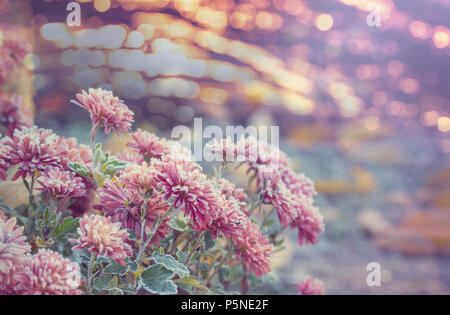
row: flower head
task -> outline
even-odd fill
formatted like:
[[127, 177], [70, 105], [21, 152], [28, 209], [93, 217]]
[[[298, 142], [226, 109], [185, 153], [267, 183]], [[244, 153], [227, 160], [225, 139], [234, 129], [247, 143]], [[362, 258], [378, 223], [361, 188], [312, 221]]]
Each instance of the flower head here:
[[146, 162], [143, 162], [142, 165], [134, 164], [128, 164], [121, 172], [120, 177], [120, 182], [124, 184], [129, 189], [133, 189], [138, 191], [142, 194], [153, 191], [155, 187], [156, 181], [155, 177], [156, 175], [156, 171], [148, 166]]
[[5, 143], [5, 139], [0, 139], [0, 179], [2, 180], [6, 180], [7, 176], [7, 171], [10, 165], [9, 161], [10, 153], [12, 149], [10, 146]]
[[46, 249], [42, 249], [37, 254], [24, 258], [21, 263], [21, 266], [14, 276], [15, 283], [15, 292], [19, 294], [30, 295], [78, 295], [82, 293], [79, 288], [80, 284], [80, 276], [79, 265], [65, 258], [58, 253]]
[[166, 201], [171, 200], [175, 208], [183, 209], [185, 216], [189, 216], [191, 222], [196, 230], [204, 230], [211, 221], [217, 217], [218, 193], [215, 189], [214, 183], [210, 182], [202, 172], [200, 166], [188, 161], [176, 161], [169, 158], [154, 164], [159, 173], [156, 175], [157, 185], [162, 191], [162, 195]]
[[132, 255], [132, 251], [131, 246], [127, 243], [128, 239], [128, 234], [126, 230], [121, 229], [121, 223], [111, 223], [111, 217], [105, 217], [97, 215], [85, 215], [80, 221], [80, 226], [78, 229], [79, 238], [72, 241], [77, 244], [72, 249], [82, 249], [87, 248], [91, 253], [95, 253], [98, 255], [105, 255], [111, 258], [120, 264], [125, 265], [125, 259]]
[[15, 129], [19, 129], [23, 127], [30, 127], [33, 123], [33, 118], [32, 114], [24, 100], [24, 98], [20, 95], [16, 95], [0, 93], [0, 123], [5, 127], [6, 131], [6, 135], [13, 136]]
[[299, 284], [297, 284], [298, 289], [300, 294], [305, 295], [326, 295], [323, 283], [320, 280], [314, 279], [311, 277], [307, 277], [306, 279]]
[[314, 244], [318, 242], [318, 236], [324, 231], [325, 227], [323, 221], [323, 217], [320, 212], [318, 208], [312, 205], [305, 203], [302, 207], [301, 211], [299, 215], [295, 220], [293, 224], [293, 227], [298, 229], [298, 240], [300, 247], [303, 243], [310, 244]]
[[112, 130], [116, 131], [116, 127], [124, 132], [128, 132], [132, 125], [134, 113], [117, 97], [114, 96], [111, 91], [106, 91], [100, 88], [96, 89], [90, 88], [87, 93], [84, 89], [83, 92], [76, 95], [77, 100], [72, 100], [73, 103], [89, 111], [91, 119], [94, 125], [94, 126], [105, 127], [105, 133], [108, 134], [112, 128]]
[[208, 229], [212, 231], [213, 238], [217, 238], [218, 233], [221, 232], [226, 238], [230, 239], [234, 237], [238, 237], [243, 234], [248, 225], [249, 219], [241, 209], [238, 203], [234, 201], [225, 199], [221, 201], [218, 207], [218, 216], [209, 224]]
[[11, 180], [15, 181], [19, 176], [24, 178], [28, 175], [33, 175], [36, 171], [40, 173], [45, 173], [50, 167], [59, 167], [60, 160], [55, 149], [55, 144], [59, 138], [50, 130], [40, 129], [35, 126], [31, 127], [32, 128], [24, 127], [21, 129], [16, 129], [12, 138], [6, 137], [2, 144], [12, 147], [8, 158], [10, 165], [18, 165], [18, 170]]
[[251, 222], [248, 221], [247, 228], [243, 234], [233, 238], [233, 241], [237, 248], [237, 254], [242, 260], [248, 272], [253, 271], [257, 277], [261, 277], [265, 273], [270, 272], [270, 261], [272, 250], [272, 246], [262, 233], [258, 226]]
[[132, 148], [136, 151], [139, 152], [144, 160], [149, 161], [153, 158], [161, 159], [161, 157], [170, 153], [170, 147], [164, 138], [160, 138], [153, 134], [143, 130], [139, 129], [136, 132], [131, 134], [133, 141], [128, 143], [127, 142], [127, 146]]
[[83, 182], [82, 178], [78, 177], [75, 172], [68, 171], [64, 171], [58, 168], [52, 168], [45, 173], [36, 181], [42, 186], [36, 189], [48, 192], [52, 196], [56, 198], [64, 198], [68, 197], [73, 198], [82, 197], [86, 192], [86, 188]]
[[7, 220], [5, 216], [0, 215], [0, 294], [10, 291], [13, 283], [13, 276], [17, 267], [28, 252], [30, 252], [30, 245], [26, 243], [26, 239], [23, 233], [24, 228], [16, 226], [16, 219], [14, 218]]

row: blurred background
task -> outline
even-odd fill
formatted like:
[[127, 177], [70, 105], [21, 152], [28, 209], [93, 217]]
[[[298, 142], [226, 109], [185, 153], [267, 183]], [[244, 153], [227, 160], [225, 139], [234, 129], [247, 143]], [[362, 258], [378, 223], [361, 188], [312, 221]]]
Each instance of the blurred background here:
[[[53, 129], [61, 135], [74, 136], [88, 144], [90, 124], [85, 111], [69, 103], [80, 90], [95, 86], [111, 90], [128, 104], [136, 114], [136, 125], [169, 138], [173, 126], [181, 125], [192, 126], [194, 117], [202, 117], [204, 125], [249, 125], [280, 126], [281, 147], [291, 158], [296, 169], [313, 178], [319, 193], [317, 203], [325, 217], [327, 230], [315, 246], [298, 248], [295, 232], [289, 238], [286, 251], [274, 258], [274, 274], [283, 281], [261, 289], [268, 293], [296, 293], [293, 283], [311, 275], [322, 280], [329, 294], [450, 294], [450, 0], [119, 0], [79, 0], [81, 16], [80, 26], [68, 26], [66, 5], [71, 1], [17, 0], [0, 0], [0, 23], [22, 30], [34, 47], [24, 60], [24, 70], [11, 79], [13, 83], [1, 89], [27, 95], [39, 126]], [[366, 285], [367, 264], [374, 261], [380, 263], [382, 271], [382, 287], [370, 287]], [[108, 139], [110, 150], [124, 143], [123, 139]]]

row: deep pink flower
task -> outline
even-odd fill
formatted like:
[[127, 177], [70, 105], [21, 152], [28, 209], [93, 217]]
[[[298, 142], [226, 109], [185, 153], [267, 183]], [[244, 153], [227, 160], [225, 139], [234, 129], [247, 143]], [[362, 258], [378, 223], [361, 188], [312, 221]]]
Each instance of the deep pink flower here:
[[264, 274], [270, 272], [271, 269], [270, 264], [270, 260], [272, 252], [272, 247], [267, 238], [264, 237], [258, 226], [251, 222], [248, 221], [247, 228], [242, 235], [238, 235], [232, 239], [237, 249], [237, 254], [242, 260], [248, 272], [254, 272], [257, 277], [261, 277]]
[[323, 217], [320, 212], [318, 208], [305, 202], [301, 207], [300, 215], [294, 220], [293, 227], [298, 229], [298, 241], [301, 247], [303, 243], [310, 244], [314, 244], [318, 242], [318, 236], [324, 232], [325, 226], [323, 222]]
[[[107, 216], [111, 216], [113, 222], [120, 222], [122, 227], [134, 231], [137, 236], [140, 236], [141, 228], [141, 216], [143, 209], [144, 200], [136, 190], [128, 189], [119, 182], [114, 182], [110, 180], [106, 180], [104, 186], [99, 189], [98, 193], [100, 203], [94, 207], [101, 211]], [[162, 217], [168, 209], [168, 204], [162, 201], [162, 197], [155, 193], [148, 199], [147, 203], [145, 232], [148, 233], [153, 229], [154, 223], [158, 216]], [[159, 227], [152, 241], [154, 243], [165, 237], [169, 229], [168, 223], [169, 217]]]
[[97, 215], [85, 215], [80, 221], [80, 226], [78, 229], [79, 238], [72, 240], [77, 245], [72, 248], [73, 250], [77, 249], [81, 250], [87, 248], [89, 252], [94, 253], [100, 256], [105, 255], [111, 258], [120, 264], [124, 266], [126, 263], [125, 258], [132, 256], [133, 252], [131, 246], [127, 243], [128, 239], [128, 231], [121, 229], [121, 222], [113, 223], [111, 221], [111, 217], [105, 217]]
[[114, 96], [111, 91], [106, 91], [100, 88], [96, 89], [91, 88], [87, 92], [83, 90], [82, 93], [76, 95], [77, 100], [72, 100], [73, 103], [89, 111], [92, 122], [95, 127], [105, 127], [105, 133], [108, 134], [112, 128], [116, 133], [116, 128], [124, 132], [128, 132], [132, 125], [134, 113], [117, 97]]
[[163, 196], [166, 201], [170, 200], [175, 208], [179, 208], [183, 210], [186, 216], [190, 216], [190, 221], [196, 230], [204, 230], [211, 221], [217, 217], [218, 193], [215, 189], [215, 184], [208, 180], [202, 172], [200, 166], [188, 161], [175, 161], [170, 159], [166, 159], [158, 163], [153, 164], [159, 172], [156, 176], [158, 186], [162, 191]]
[[243, 234], [247, 227], [249, 220], [243, 211], [242, 212], [239, 205], [236, 201], [228, 200], [223, 199], [218, 207], [218, 216], [208, 225], [208, 229], [213, 232], [212, 233], [213, 238], [217, 238], [218, 233], [222, 233], [226, 238], [230, 239], [234, 237], [238, 237]]
[[58, 168], [52, 168], [45, 173], [36, 181], [42, 186], [36, 189], [38, 190], [45, 191], [55, 198], [66, 198], [68, 197], [73, 198], [82, 197], [86, 192], [86, 187], [83, 182], [82, 178], [78, 177], [76, 173], [69, 171], [64, 171]]
[[139, 129], [136, 132], [131, 134], [134, 141], [126, 144], [135, 150], [140, 153], [144, 160], [149, 161], [153, 158], [161, 159], [161, 157], [170, 153], [170, 147], [164, 138], [160, 138], [153, 134], [143, 130]]
[[323, 283], [320, 280], [314, 279], [311, 277], [307, 277], [306, 279], [299, 284], [297, 284], [298, 289], [300, 294], [305, 295], [326, 295]]
[[46, 249], [42, 249], [37, 254], [25, 258], [22, 261], [21, 267], [14, 276], [16, 283], [15, 291], [17, 294], [30, 295], [78, 295], [83, 292], [79, 289], [80, 283], [80, 276], [79, 265], [65, 258], [58, 253]]
[[26, 254], [30, 252], [30, 246], [26, 243], [26, 239], [23, 233], [24, 228], [16, 226], [16, 219], [14, 218], [7, 220], [5, 216], [0, 215], [0, 294], [7, 293], [11, 293], [13, 282], [13, 276], [16, 271], [16, 267], [20, 265]]
[[31, 127], [33, 123], [33, 117], [32, 113], [30, 109], [25, 102], [23, 96], [10, 94], [0, 93], [0, 123], [5, 126], [6, 131], [6, 135], [13, 136], [15, 129], [19, 129], [23, 127]]

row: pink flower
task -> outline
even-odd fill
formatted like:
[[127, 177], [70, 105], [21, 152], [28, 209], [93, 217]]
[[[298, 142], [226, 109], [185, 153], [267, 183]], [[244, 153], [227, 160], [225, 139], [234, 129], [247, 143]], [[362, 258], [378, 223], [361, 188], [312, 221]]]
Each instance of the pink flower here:
[[162, 195], [166, 201], [170, 200], [175, 208], [183, 209], [185, 216], [189, 216], [191, 222], [196, 230], [204, 230], [211, 221], [217, 217], [218, 193], [215, 189], [215, 184], [208, 180], [202, 172], [200, 166], [188, 161], [175, 161], [170, 159], [166, 159], [158, 163], [153, 163], [159, 172], [156, 176], [158, 186], [162, 191]]
[[300, 294], [305, 295], [326, 295], [323, 283], [320, 280], [314, 279], [311, 277], [307, 277], [306, 279], [299, 284], [297, 284], [298, 288]]
[[6, 130], [6, 135], [13, 136], [15, 129], [19, 129], [23, 127], [30, 127], [33, 123], [33, 118], [32, 114], [24, 100], [24, 99], [21, 95], [17, 95], [0, 93], [0, 122], [5, 126]]
[[81, 144], [79, 145], [76, 138], [71, 138], [59, 137], [55, 145], [56, 155], [61, 159], [61, 164], [67, 167], [68, 162], [78, 163], [86, 167], [90, 168], [92, 161], [92, 156], [90, 148], [88, 146]]
[[6, 180], [7, 176], [8, 176], [7, 171], [10, 165], [9, 161], [10, 153], [12, 149], [10, 146], [5, 143], [5, 139], [0, 139], [0, 179], [2, 180]]
[[0, 84], [3, 84], [9, 78], [13, 71], [15, 67], [21, 65], [26, 54], [31, 51], [31, 46], [29, 41], [20, 32], [15, 29], [8, 27], [1, 27], [0, 30], [3, 36], [2, 40], [2, 44], [0, 46]]
[[33, 175], [36, 171], [40, 173], [44, 173], [51, 167], [60, 167], [60, 160], [55, 149], [55, 144], [59, 138], [50, 130], [40, 129], [35, 126], [29, 128], [24, 126], [21, 130], [16, 129], [12, 138], [6, 137], [3, 144], [12, 147], [8, 158], [10, 165], [18, 165], [18, 169], [16, 173], [12, 178], [13, 181], [20, 177], [24, 178], [28, 175]]
[[237, 254], [242, 260], [248, 272], [254, 272], [256, 276], [260, 278], [262, 274], [270, 272], [271, 269], [270, 264], [270, 259], [272, 251], [272, 246], [267, 239], [263, 235], [258, 226], [251, 222], [248, 221], [247, 228], [244, 233], [233, 238], [233, 241], [237, 248]]
[[16, 268], [24, 258], [26, 254], [30, 252], [30, 246], [26, 243], [26, 239], [23, 233], [24, 228], [16, 226], [16, 219], [12, 218], [7, 221], [5, 216], [0, 215], [0, 294], [4, 293], [8, 293], [12, 290], [13, 280], [13, 276], [16, 271]]
[[78, 295], [83, 292], [79, 289], [80, 283], [80, 276], [79, 265], [65, 258], [58, 253], [47, 249], [43, 249], [36, 254], [23, 259], [21, 267], [14, 276], [14, 279], [17, 283], [15, 289], [16, 294], [33, 295]]
[[148, 166], [146, 162], [143, 162], [142, 165], [133, 164], [129, 164], [121, 171], [119, 179], [121, 183], [125, 184], [128, 189], [133, 189], [138, 191], [142, 194], [153, 191], [155, 187], [156, 181], [155, 177], [156, 175], [156, 171]]
[[136, 132], [131, 134], [134, 141], [127, 143], [127, 147], [128, 146], [139, 152], [144, 160], [149, 161], [153, 158], [161, 159], [161, 157], [170, 153], [170, 148], [164, 138], [160, 138], [153, 134], [143, 130], [139, 129]]
[[247, 200], [247, 196], [245, 193], [243, 188], [239, 188], [228, 180], [222, 178], [219, 182], [220, 187], [221, 189], [221, 193], [225, 196], [226, 200], [233, 199], [240, 203], [244, 202]]
[[228, 200], [223, 200], [218, 207], [218, 216], [209, 224], [208, 229], [212, 231], [213, 238], [217, 238], [218, 233], [221, 232], [226, 238], [230, 239], [233, 237], [239, 237], [239, 235], [242, 235], [247, 227], [249, 220], [243, 211], [241, 211], [238, 203], [234, 201]]
[[125, 259], [133, 254], [131, 247], [127, 242], [128, 240], [128, 234], [126, 230], [121, 230], [121, 223], [112, 223], [110, 217], [105, 217], [97, 215], [85, 215], [80, 221], [80, 226], [78, 229], [79, 238], [73, 240], [77, 245], [72, 248], [74, 250], [88, 248], [89, 252], [94, 253], [100, 256], [105, 255], [111, 258], [123, 266], [126, 264]]
[[81, 197], [86, 194], [86, 187], [84, 184], [82, 179], [76, 175], [76, 173], [69, 171], [64, 171], [58, 168], [52, 168], [45, 173], [36, 181], [42, 186], [36, 189], [38, 190], [45, 191], [55, 198], [65, 198], [69, 197], [72, 198]]
[[299, 215], [295, 220], [292, 226], [298, 228], [298, 242], [301, 247], [305, 241], [306, 244], [314, 244], [318, 242], [318, 236], [324, 231], [325, 227], [323, 221], [323, 217], [320, 213], [317, 207], [312, 206], [305, 203]]
[[105, 133], [108, 134], [112, 128], [116, 133], [116, 127], [124, 132], [128, 132], [132, 125], [134, 113], [117, 97], [114, 96], [111, 92], [100, 89], [102, 88], [94, 89], [90, 88], [87, 92], [83, 90], [82, 93], [77, 94], [76, 97], [78, 101], [72, 100], [73, 103], [89, 111], [92, 122], [95, 127], [105, 127]]
[[130, 151], [124, 150], [115, 154], [116, 158], [120, 161], [128, 162], [133, 164], [137, 164], [139, 165], [143, 163], [144, 161], [143, 157], [142, 156], [139, 152], [132, 150], [134, 151]]
[[[112, 222], [120, 222], [122, 227], [134, 231], [137, 236], [140, 236], [141, 228], [141, 215], [143, 210], [144, 200], [136, 190], [129, 189], [119, 182], [115, 183], [110, 180], [106, 180], [104, 186], [98, 190], [100, 203], [94, 207], [101, 211], [107, 216], [112, 217]], [[148, 233], [153, 229], [155, 222], [158, 216], [162, 217], [168, 209], [168, 204], [162, 201], [162, 197], [155, 193], [148, 199], [146, 207], [146, 219], [145, 232]], [[163, 239], [169, 230], [168, 221], [168, 217], [159, 227], [151, 243], [158, 243], [160, 239]]]

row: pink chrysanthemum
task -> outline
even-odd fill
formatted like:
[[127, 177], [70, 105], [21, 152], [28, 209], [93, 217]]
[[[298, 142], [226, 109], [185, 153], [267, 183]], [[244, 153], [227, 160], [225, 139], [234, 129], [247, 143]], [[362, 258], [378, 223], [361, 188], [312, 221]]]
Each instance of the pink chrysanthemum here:
[[132, 125], [134, 113], [123, 103], [123, 101], [113, 95], [112, 92], [106, 91], [100, 88], [96, 89], [91, 88], [87, 92], [83, 90], [82, 93], [77, 94], [76, 97], [78, 101], [72, 100], [73, 103], [89, 111], [91, 119], [95, 127], [105, 127], [105, 133], [108, 134], [112, 128], [116, 133], [116, 128], [124, 132], [128, 132]]
[[97, 215], [85, 215], [80, 221], [80, 226], [78, 229], [79, 238], [72, 240], [77, 245], [72, 248], [72, 250], [79, 249], [81, 250], [87, 248], [89, 252], [94, 253], [100, 256], [106, 255], [125, 267], [126, 262], [125, 259], [133, 254], [131, 246], [127, 243], [128, 239], [128, 234], [126, 230], [121, 229], [121, 223], [111, 223], [111, 217], [105, 217]]
[[247, 196], [243, 188], [239, 188], [235, 185], [229, 181], [225, 179], [220, 179], [219, 184], [221, 189], [221, 193], [224, 195], [227, 200], [231, 199], [235, 199], [237, 202], [241, 203], [246, 201], [247, 200]]
[[5, 127], [6, 131], [6, 135], [13, 136], [15, 129], [19, 129], [23, 127], [30, 127], [33, 123], [33, 119], [32, 114], [25, 103], [24, 98], [20, 95], [16, 95], [0, 93], [0, 123]]
[[[140, 235], [141, 227], [141, 220], [142, 208], [144, 201], [137, 191], [128, 189], [121, 183], [115, 183], [110, 180], [106, 180], [104, 186], [98, 190], [100, 203], [94, 207], [102, 212], [107, 216], [111, 216], [113, 222], [120, 222], [122, 227], [134, 231], [136, 235]], [[160, 196], [154, 194], [147, 202], [145, 233], [149, 233], [153, 229], [154, 223], [158, 216], [162, 217], [168, 209], [168, 205], [164, 202]], [[152, 241], [152, 244], [165, 237], [169, 229], [168, 222], [168, 217], [159, 227]]]
[[258, 226], [251, 222], [248, 222], [247, 227], [243, 234], [233, 238], [233, 241], [237, 248], [237, 254], [242, 260], [248, 272], [254, 272], [257, 277], [261, 277], [264, 274], [270, 272], [271, 268], [270, 265], [270, 261], [272, 250], [272, 246], [267, 239], [263, 235]]
[[80, 283], [80, 276], [79, 265], [65, 258], [58, 253], [50, 250], [42, 249], [37, 254], [27, 257], [22, 260], [22, 266], [17, 272], [14, 277], [16, 284], [15, 291], [17, 294], [30, 295], [78, 295], [83, 292], [79, 289]]
[[139, 129], [136, 132], [131, 134], [134, 141], [127, 143], [127, 146], [132, 148], [139, 152], [144, 159], [144, 160], [149, 161], [153, 158], [161, 159], [161, 157], [170, 153], [170, 148], [164, 138], [160, 138], [153, 134], [143, 130]]
[[132, 150], [134, 151], [123, 150], [115, 154], [115, 157], [120, 161], [129, 162], [129, 163], [141, 165], [144, 161], [144, 159], [140, 153], [136, 151]]
[[30, 246], [26, 243], [26, 239], [23, 233], [24, 228], [16, 226], [16, 219], [12, 218], [7, 221], [5, 216], [0, 215], [0, 294], [4, 293], [8, 293], [12, 290], [11, 286], [13, 285], [13, 276], [17, 267], [28, 252], [30, 252]]
[[305, 203], [302, 207], [302, 209], [299, 215], [295, 220], [293, 224], [293, 227], [298, 229], [298, 241], [301, 247], [303, 243], [310, 244], [314, 244], [318, 242], [318, 236], [324, 232], [325, 226], [323, 222], [323, 217], [317, 207], [312, 206]]
[[71, 138], [59, 137], [55, 145], [55, 150], [57, 155], [60, 159], [61, 164], [65, 166], [70, 162], [74, 163], [75, 162], [80, 164], [86, 167], [90, 167], [92, 160], [92, 155], [91, 151], [89, 147], [85, 145], [79, 145], [76, 138]]
[[50, 130], [40, 129], [35, 126], [29, 128], [25, 127], [20, 130], [16, 129], [12, 138], [6, 137], [3, 144], [10, 146], [11, 148], [10, 154], [8, 159], [11, 165], [18, 165], [18, 169], [16, 173], [12, 178], [13, 181], [20, 177], [24, 178], [28, 175], [33, 175], [36, 171], [40, 173], [45, 173], [50, 167], [59, 167], [60, 160], [55, 149], [55, 144], [59, 138]]
[[213, 239], [217, 238], [218, 233], [221, 232], [226, 238], [230, 239], [234, 237], [238, 237], [243, 234], [246, 228], [249, 221], [248, 218], [243, 211], [241, 211], [238, 203], [234, 201], [228, 200], [222, 200], [218, 207], [218, 216], [209, 224], [208, 228], [212, 233]]
[[76, 198], [85, 195], [86, 191], [86, 187], [84, 184], [82, 179], [76, 175], [76, 173], [69, 171], [64, 171], [58, 168], [52, 168], [45, 173], [36, 181], [42, 186], [36, 189], [48, 192], [52, 196], [56, 198]]
[[6, 180], [7, 176], [8, 176], [7, 171], [10, 165], [9, 160], [10, 155], [12, 148], [8, 145], [5, 143], [5, 139], [0, 139], [0, 179], [2, 180]]
[[311, 277], [307, 277], [306, 279], [299, 284], [297, 284], [298, 289], [300, 294], [305, 295], [326, 295], [323, 283], [320, 280], [314, 279]]
[[153, 191], [155, 187], [156, 181], [155, 177], [156, 175], [156, 171], [148, 166], [146, 162], [141, 165], [133, 164], [129, 164], [122, 170], [119, 178], [120, 182], [124, 184], [128, 189], [133, 189], [138, 191], [142, 194]]
[[166, 201], [171, 200], [175, 208], [183, 209], [185, 216], [189, 216], [191, 222], [196, 230], [204, 230], [211, 221], [217, 217], [218, 193], [215, 189], [214, 183], [211, 183], [201, 171], [199, 166], [188, 161], [174, 161], [170, 159], [165, 159], [164, 161], [154, 164], [159, 172], [156, 176], [158, 186], [162, 191], [163, 196]]

